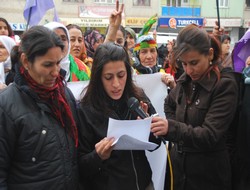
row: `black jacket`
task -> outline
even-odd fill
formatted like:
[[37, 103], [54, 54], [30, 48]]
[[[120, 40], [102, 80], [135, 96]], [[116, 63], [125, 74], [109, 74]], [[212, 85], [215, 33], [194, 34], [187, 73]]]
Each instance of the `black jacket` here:
[[[79, 144], [80, 142], [79, 151], [80, 177], [86, 190], [145, 190], [151, 181], [152, 172], [144, 150], [113, 150], [109, 159], [102, 161], [95, 151], [95, 144], [105, 137], [107, 136], [108, 122], [108, 117], [103, 112], [95, 110], [92, 106], [87, 105], [81, 106], [79, 112], [80, 125], [79, 126]], [[110, 117], [117, 119], [136, 119], [136, 116], [130, 113], [125, 102], [117, 102], [113, 104], [112, 113], [110, 113]], [[160, 144], [160, 140], [151, 136], [150, 140]], [[153, 113], [156, 111], [151, 106]], [[151, 115], [152, 112], [148, 111]]]
[[[0, 190], [19, 190], [73, 190], [77, 189], [78, 183], [78, 175], [75, 144], [73, 139], [66, 133], [65, 128], [61, 127], [60, 123], [54, 118], [49, 108], [46, 104], [37, 102], [18, 85], [15, 82], [0, 93]], [[66, 94], [71, 106], [73, 112], [75, 104], [74, 99], [70, 99], [68, 90]]]
[[249, 100], [250, 94], [250, 84], [244, 84], [244, 89], [242, 90], [243, 94], [242, 99], [239, 119], [238, 124], [239, 125], [235, 125], [236, 146], [236, 150], [234, 153], [234, 158], [232, 163], [233, 167], [233, 190], [241, 190], [250, 189], [250, 98]]

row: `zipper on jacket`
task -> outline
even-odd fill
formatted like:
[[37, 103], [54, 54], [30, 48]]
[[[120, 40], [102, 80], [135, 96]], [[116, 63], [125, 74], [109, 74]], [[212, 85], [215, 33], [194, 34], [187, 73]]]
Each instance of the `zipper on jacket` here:
[[140, 190], [138, 182], [138, 177], [137, 172], [135, 166], [134, 159], [133, 155], [132, 150], [130, 150], [132, 162], [133, 169], [135, 174], [136, 180], [136, 184], [137, 190]]

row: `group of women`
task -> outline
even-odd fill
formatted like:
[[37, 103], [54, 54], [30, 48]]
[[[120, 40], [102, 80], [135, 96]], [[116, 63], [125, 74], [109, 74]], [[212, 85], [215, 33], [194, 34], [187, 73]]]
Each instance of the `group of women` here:
[[[95, 31], [89, 31], [89, 34], [85, 34], [85, 39], [81, 28], [77, 25], [71, 24], [65, 27], [63, 24], [56, 22], [51, 22], [45, 25], [45, 26], [58, 34], [64, 43], [64, 56], [61, 62], [61, 66], [65, 73], [65, 80], [69, 82], [90, 80], [90, 71], [92, 64], [93, 55], [95, 50], [103, 41], [103, 37], [99, 32]], [[1, 42], [0, 67], [0, 89], [5, 88], [9, 83], [13, 81], [14, 72], [15, 68], [13, 62], [13, 68], [11, 69], [11, 49], [17, 44], [13, 37], [13, 32], [8, 22], [4, 18], [0, 18], [0, 32]], [[11, 77], [8, 77], [8, 81], [6, 78], [10, 70], [11, 70]], [[87, 49], [85, 46], [86, 43]]]
[[[121, 23], [123, 8], [117, 1], [115, 10], [111, 13], [109, 29], [104, 43], [95, 48], [94, 43], [98, 43], [104, 39], [99, 38], [89, 43], [92, 48], [88, 55], [93, 56], [93, 63], [91, 69], [91, 75], [86, 65], [80, 65], [80, 48], [76, 44], [73, 49], [69, 46], [82, 41], [84, 36], [72, 26], [66, 27], [59, 23], [50, 23], [44, 26], [34, 26], [25, 32], [18, 47], [13, 53], [12, 59], [16, 61], [14, 82], [0, 93], [0, 189], [9, 190], [49, 189], [68, 190], [84, 189], [89, 190], [129, 190], [153, 190], [152, 172], [144, 150], [114, 150], [113, 143], [115, 138], [106, 138], [109, 118], [124, 120], [140, 119], [136, 113], [129, 110], [127, 102], [130, 97], [135, 97], [146, 114], [151, 115], [156, 112], [150, 100], [141, 88], [135, 85], [132, 78], [133, 72], [128, 50], [121, 41], [122, 36], [118, 32]], [[237, 103], [234, 98], [238, 96], [238, 88], [234, 75], [230, 72], [225, 72], [220, 65], [220, 60], [221, 47], [217, 40], [203, 29], [194, 25], [189, 25], [182, 29], [177, 38], [175, 47], [172, 55], [174, 60], [183, 66], [184, 72], [176, 82], [165, 74], [162, 80], [172, 88], [165, 100], [164, 109], [166, 117], [154, 116], [152, 120], [149, 141], [154, 142], [160, 145], [162, 138], [174, 144], [171, 148], [170, 153], [173, 176], [166, 175], [166, 189], [195, 189], [231, 190], [231, 171], [229, 155], [227, 150], [226, 141], [227, 131], [236, 110]], [[154, 39], [146, 34], [136, 40], [133, 52], [138, 60], [140, 67], [136, 67], [137, 72], [148, 74], [161, 71], [157, 66], [157, 45]], [[90, 80], [87, 89], [83, 89], [84, 96], [78, 105], [71, 92], [67, 87], [67, 81], [86, 80]], [[98, 36], [95, 32], [88, 34]]]

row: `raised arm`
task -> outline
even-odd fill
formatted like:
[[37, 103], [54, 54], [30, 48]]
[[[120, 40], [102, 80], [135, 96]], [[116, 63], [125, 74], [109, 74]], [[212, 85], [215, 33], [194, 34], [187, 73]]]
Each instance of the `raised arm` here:
[[120, 25], [121, 25], [122, 17], [122, 13], [124, 8], [124, 4], [119, 5], [119, 1], [117, 0], [116, 1], [116, 8], [111, 14], [109, 18], [109, 26], [108, 30], [104, 43], [107, 42], [115, 42], [117, 30], [118, 30]]

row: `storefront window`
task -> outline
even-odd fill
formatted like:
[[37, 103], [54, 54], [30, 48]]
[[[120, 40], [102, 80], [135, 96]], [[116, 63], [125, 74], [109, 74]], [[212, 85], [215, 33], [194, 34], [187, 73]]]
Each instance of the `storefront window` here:
[[151, 4], [151, 0], [133, 0], [133, 6], [150, 6]]

